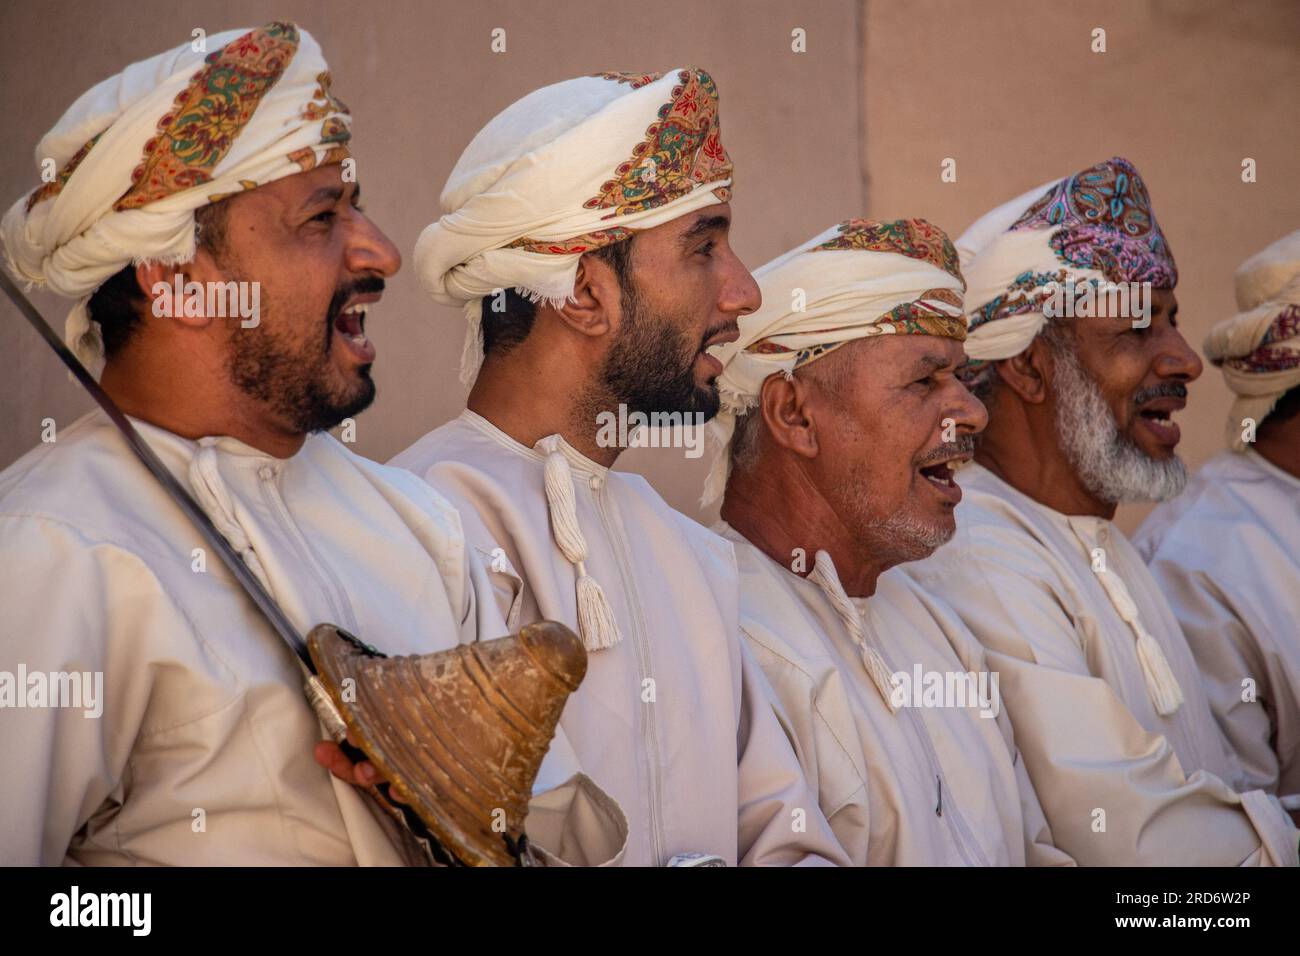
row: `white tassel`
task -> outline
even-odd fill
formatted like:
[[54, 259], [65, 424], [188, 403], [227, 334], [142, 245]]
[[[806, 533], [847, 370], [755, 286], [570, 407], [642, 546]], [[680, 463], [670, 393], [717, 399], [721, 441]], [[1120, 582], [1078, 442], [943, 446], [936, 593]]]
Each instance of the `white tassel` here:
[[867, 642], [860, 614], [847, 595], [842, 586], [832, 560], [827, 552], [820, 550], [816, 553], [814, 567], [808, 577], [819, 585], [830, 600], [849, 631], [852, 639], [859, 646], [862, 660], [868, 675], [891, 713], [896, 713], [898, 708], [894, 702], [892, 693], [894, 686], [892, 674], [879, 651]]
[[1138, 624], [1137, 654], [1151, 699], [1158, 713], [1163, 716], [1169, 716], [1176, 712], [1183, 702], [1181, 688], [1177, 681], [1159, 644], [1151, 634]]
[[271, 590], [269, 579], [245, 531], [234, 516], [233, 502], [218, 469], [216, 449], [212, 443], [215, 439], [202, 439], [199, 449], [190, 463], [188, 473], [190, 484], [199, 503], [222, 535], [243, 560], [250, 570], [270, 594]]
[[545, 488], [554, 539], [567, 560], [574, 565], [577, 575], [576, 589], [579, 632], [588, 651], [607, 649], [620, 642], [621, 636], [611, 608], [600, 586], [586, 571], [587, 545], [577, 520], [575, 495], [571, 469], [567, 459], [558, 447], [559, 436], [551, 436], [541, 442], [546, 454], [544, 474]]
[[1136, 635], [1136, 651], [1149, 696], [1156, 711], [1162, 716], [1170, 716], [1178, 710], [1184, 699], [1178, 682], [1159, 643], [1143, 626], [1139, 618], [1137, 607], [1122, 579], [1108, 569], [1098, 572], [1098, 576], [1114, 607]]

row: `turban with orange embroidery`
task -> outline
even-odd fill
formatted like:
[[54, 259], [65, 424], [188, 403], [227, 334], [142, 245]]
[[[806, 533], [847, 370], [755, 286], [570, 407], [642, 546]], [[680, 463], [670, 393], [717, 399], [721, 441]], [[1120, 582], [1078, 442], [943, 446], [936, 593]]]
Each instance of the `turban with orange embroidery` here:
[[730, 470], [730, 447], [737, 417], [755, 406], [765, 380], [774, 373], [789, 373], [850, 341], [883, 334], [925, 334], [964, 340], [967, 334], [962, 298], [965, 287], [955, 247], [944, 231], [922, 219], [887, 221], [852, 219], [838, 224], [755, 271], [764, 300], [759, 310], [739, 319], [740, 339], [719, 348], [715, 354], [725, 366], [718, 380], [722, 409], [710, 424], [710, 434], [721, 447], [706, 480], [703, 505], [722, 496]]
[[128, 264], [153, 261], [171, 264], [187, 261], [195, 254], [194, 210], [232, 194], [347, 157], [350, 117], [346, 107], [331, 94], [328, 67], [314, 38], [292, 24], [275, 22], [256, 29], [229, 31], [186, 44], [133, 65], [82, 94], [38, 145], [35, 155], [45, 183], [11, 206], [0, 225], [6, 263], [16, 278], [78, 300], [65, 329], [69, 345], [96, 376], [102, 364], [102, 340], [85, 307], [95, 288]]
[[461, 381], [473, 380], [482, 362], [481, 299], [510, 287], [532, 300], [559, 305], [572, 295], [580, 256], [729, 197], [733, 167], [720, 139], [718, 88], [703, 69], [683, 68], [660, 74], [604, 73], [565, 81], [532, 92], [496, 116], [473, 138], [454, 168], [441, 195], [442, 217], [422, 231], [414, 252], [415, 267], [425, 289], [439, 303], [464, 307], [469, 326], [461, 363]]

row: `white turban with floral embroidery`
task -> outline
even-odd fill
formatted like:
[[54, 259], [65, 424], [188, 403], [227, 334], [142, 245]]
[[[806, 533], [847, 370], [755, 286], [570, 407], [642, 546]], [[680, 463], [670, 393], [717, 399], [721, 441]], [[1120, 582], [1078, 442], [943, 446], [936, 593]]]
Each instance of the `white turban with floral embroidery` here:
[[968, 288], [966, 298], [970, 319], [966, 351], [971, 361], [968, 376], [982, 363], [1013, 357], [1028, 347], [1046, 323], [1044, 307], [1054, 288], [1069, 284], [1103, 286], [1111, 283], [1150, 282], [1153, 288], [1173, 288], [1177, 283], [1177, 268], [1153, 211], [1147, 188], [1135, 167], [1126, 159], [1117, 156], [1061, 180], [1035, 188], [987, 213], [968, 228], [956, 242]]
[[1242, 436], [1245, 418], [1261, 423], [1285, 392], [1300, 386], [1300, 230], [1281, 239], [1245, 261], [1237, 271], [1235, 279], [1238, 313], [1214, 325], [1204, 343], [1205, 355], [1223, 371], [1227, 383], [1237, 396], [1230, 412], [1227, 431], [1231, 446], [1240, 452], [1247, 446]]
[[717, 380], [722, 409], [710, 424], [710, 434], [719, 448], [706, 482], [702, 504], [707, 505], [723, 495], [730, 469], [730, 446], [737, 416], [751, 410], [758, 400], [764, 381], [775, 372], [789, 373], [851, 341], [882, 334], [923, 334], [963, 340], [967, 337], [962, 295], [965, 288], [955, 247], [943, 230], [922, 219], [887, 221], [852, 219], [838, 224], [755, 271], [763, 297], [761, 309], [739, 319], [740, 338], [714, 351], [725, 368]]
[[330, 93], [330, 76], [317, 41], [291, 23], [274, 22], [253, 30], [233, 30], [207, 37], [198, 51], [197, 40], [130, 66], [81, 95], [37, 146], [36, 159], [45, 183], [10, 207], [0, 226], [6, 262], [14, 277], [80, 301], [67, 319], [67, 343], [96, 376], [104, 359], [98, 326], [89, 319], [85, 305], [96, 288], [128, 264], [150, 261], [172, 264], [189, 260], [195, 253], [194, 210], [230, 195], [346, 157], [350, 118], [346, 107]]
[[572, 295], [580, 256], [729, 197], [733, 167], [720, 139], [718, 89], [707, 71], [684, 67], [661, 74], [604, 73], [565, 81], [534, 91], [500, 113], [475, 136], [454, 167], [441, 196], [442, 217], [424, 230], [415, 246], [414, 265], [425, 289], [439, 303], [464, 307], [469, 326], [461, 363], [461, 381], [473, 380], [482, 362], [481, 299], [514, 287], [533, 301], [559, 305]]

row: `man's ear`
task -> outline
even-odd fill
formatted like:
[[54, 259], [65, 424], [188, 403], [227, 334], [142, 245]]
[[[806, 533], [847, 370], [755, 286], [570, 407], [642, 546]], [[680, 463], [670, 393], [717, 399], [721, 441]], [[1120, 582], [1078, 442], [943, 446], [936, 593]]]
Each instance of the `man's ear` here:
[[621, 288], [617, 277], [611, 267], [597, 258], [588, 254], [580, 258], [576, 276], [573, 296], [555, 311], [563, 323], [573, 330], [587, 336], [598, 337], [614, 331], [621, 316], [620, 306]]
[[996, 362], [997, 371], [1003, 382], [1026, 404], [1034, 405], [1041, 404], [1048, 399], [1048, 384], [1051, 380], [1054, 361], [1050, 347], [1040, 334], [1031, 342], [1030, 346], [1016, 356]]
[[760, 394], [758, 408], [769, 437], [780, 447], [808, 459], [817, 458], [819, 446], [815, 422], [808, 409], [813, 387], [809, 383], [795, 377], [778, 373], [769, 376], [764, 382]]
[[[186, 284], [192, 282], [205, 282], [204, 276], [208, 273], [199, 257], [207, 255], [200, 250], [195, 261], [173, 265], [166, 265], [155, 262], [142, 263], [136, 266], [136, 279], [146, 303], [145, 313], [147, 317], [154, 317], [172, 320], [192, 328], [204, 328], [212, 321], [206, 314], [207, 295], [205, 286], [197, 309], [186, 310], [186, 303], [189, 298], [185, 292]], [[182, 294], [179, 300], [175, 299], [176, 276], [180, 276]]]

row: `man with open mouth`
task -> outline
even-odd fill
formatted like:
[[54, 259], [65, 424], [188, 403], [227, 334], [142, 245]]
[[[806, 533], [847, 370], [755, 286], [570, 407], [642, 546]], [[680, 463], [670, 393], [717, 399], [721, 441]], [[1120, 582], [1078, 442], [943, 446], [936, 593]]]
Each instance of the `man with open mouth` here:
[[[991, 667], [1000, 672], [1005, 705], [1057, 846], [1085, 865], [1296, 865], [1298, 835], [1275, 798], [1247, 785], [1239, 762], [1215, 724], [1200, 673], [1168, 603], [1135, 549], [1112, 521], [1119, 502], [1170, 499], [1185, 485], [1185, 470], [1175, 451], [1180, 435], [1172, 416], [1185, 405], [1188, 384], [1201, 374], [1201, 362], [1177, 330], [1176, 267], [1142, 179], [1130, 162], [1117, 157], [1024, 194], [980, 218], [957, 242], [968, 284], [970, 364], [961, 372], [988, 407], [989, 425], [976, 442], [974, 463], [961, 472], [965, 494], [954, 540], [937, 554], [904, 570], [929, 592], [948, 601], [985, 646]], [[1110, 302], [1089, 314], [1064, 315], [1049, 304], [1060, 289], [1094, 284], [1098, 292], [1134, 282], [1141, 291], [1124, 314]]]
[[1295, 819], [1300, 821], [1300, 234], [1297, 230], [1243, 262], [1236, 275], [1237, 314], [1216, 324], [1203, 347], [1237, 397], [1226, 422], [1229, 448], [1205, 464], [1179, 498], [1156, 507], [1134, 539], [1164, 591], [1203, 672], [1214, 713], [1244, 767], [1248, 785], [1276, 794]]
[[469, 321], [461, 377], [472, 384], [466, 411], [392, 460], [426, 479], [459, 507], [468, 539], [489, 561], [511, 626], [544, 617], [564, 622], [581, 634], [590, 656], [585, 684], [567, 701], [561, 723], [581, 763], [629, 812], [628, 865], [658, 866], [711, 857], [713, 862], [775, 865], [844, 861], [779, 724], [765, 681], [737, 636], [738, 583], [731, 545], [668, 506], [641, 477], [611, 470], [622, 449], [601, 442], [601, 418], [617, 411], [710, 418], [717, 412], [719, 362], [705, 351], [737, 336], [737, 318], [760, 305], [755, 281], [730, 247], [732, 163], [721, 141], [717, 86], [705, 70], [681, 67], [662, 74], [600, 73], [533, 91], [490, 121], [464, 150], [442, 193], [443, 216], [424, 230], [415, 248], [415, 268], [435, 301], [463, 308]]
[[1045, 865], [1071, 862], [1054, 847], [1014, 746], [980, 647], [953, 612], [889, 568], [927, 556], [951, 537], [961, 494], [953, 468], [970, 457], [973, 438], [985, 425], [985, 410], [956, 377], [966, 332], [957, 255], [945, 232], [922, 220], [875, 221], [854, 219], [831, 228], [756, 271], [765, 304], [740, 320], [741, 339], [721, 350], [723, 409], [714, 427], [723, 443], [706, 488], [706, 503], [724, 493], [718, 531], [735, 545], [742, 576], [741, 631], [774, 688], [829, 822], [855, 865]]
[[[77, 301], [67, 324], [68, 343], [162, 464], [189, 493], [300, 636], [326, 621], [391, 654], [423, 654], [506, 634], [481, 565], [467, 553], [453, 508], [407, 473], [362, 459], [324, 431], [365, 410], [375, 396], [365, 319], [402, 260], [392, 242], [361, 210], [349, 151], [351, 115], [330, 90], [330, 72], [315, 38], [289, 22], [211, 35], [207, 54], [184, 45], [128, 67], [76, 100], [36, 151], [56, 161], [59, 176], [15, 202], [0, 226], [6, 261], [16, 277]], [[11, 865], [347, 865], [421, 863], [352, 784], [374, 782], [330, 743], [303, 694], [304, 666], [180, 508], [148, 474], [104, 411], [54, 424], [45, 442], [0, 474], [0, 671], [55, 672], [67, 667], [103, 675], [102, 717], [52, 705], [4, 711], [0, 735], [0, 862]], [[585, 779], [553, 767], [547, 799], [553, 837], [529, 829], [548, 862], [616, 862], [625, 830], [620, 813]], [[176, 303], [175, 288], [236, 288], [256, 282], [258, 315], [233, 316], [198, 294]]]

